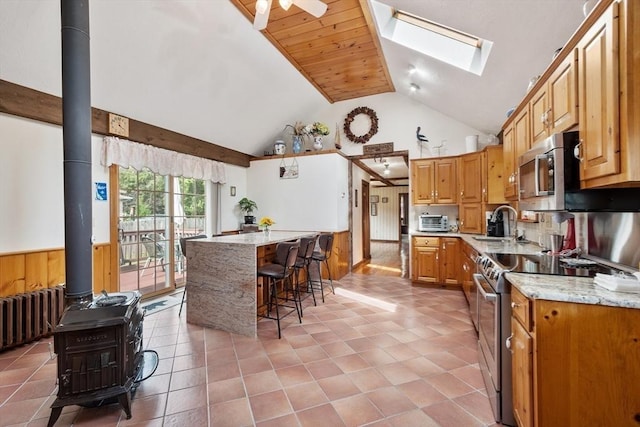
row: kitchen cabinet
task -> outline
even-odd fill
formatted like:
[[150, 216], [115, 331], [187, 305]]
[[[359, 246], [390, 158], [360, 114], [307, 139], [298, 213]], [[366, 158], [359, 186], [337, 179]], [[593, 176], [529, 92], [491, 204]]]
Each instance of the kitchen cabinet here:
[[411, 189], [413, 204], [457, 204], [457, 158], [451, 157], [449, 158], [427, 159], [412, 160], [411, 165]]
[[480, 234], [484, 233], [486, 227], [485, 220], [485, 216], [483, 210], [483, 205], [479, 203], [473, 204], [463, 204], [459, 205], [459, 232]]
[[439, 251], [440, 239], [436, 237], [420, 237], [414, 236], [412, 239], [412, 280], [417, 282], [430, 283], [437, 283], [439, 279]]
[[562, 132], [578, 123], [576, 65], [576, 52], [572, 51], [558, 66], [545, 84], [536, 91], [530, 102], [531, 124], [531, 133], [532, 145], [543, 140], [552, 134]]
[[506, 204], [505, 191], [505, 181], [507, 173], [504, 166], [504, 154], [503, 147], [499, 145], [492, 145], [485, 148], [483, 152], [483, 186], [482, 190], [483, 194], [483, 202], [489, 204]]
[[472, 302], [471, 292], [475, 291], [473, 283], [473, 275], [476, 271], [476, 259], [478, 255], [477, 251], [472, 246], [462, 240], [460, 243], [462, 247], [462, 268], [460, 280], [462, 285], [462, 289], [468, 302]]
[[552, 427], [559, 426], [571, 427], [594, 426], [627, 426], [638, 425], [640, 415], [640, 338], [640, 310], [636, 309], [579, 303], [529, 299], [512, 286], [512, 335], [510, 339], [512, 355], [512, 370], [514, 414], [520, 426]]
[[460, 190], [459, 197], [459, 203], [478, 203], [482, 202], [482, 157], [480, 152], [475, 152], [460, 156], [459, 162], [459, 168], [460, 172], [459, 177]]
[[513, 121], [504, 129], [503, 138], [503, 150], [504, 172], [505, 176], [504, 181], [504, 195], [506, 199], [510, 201], [518, 199], [517, 184], [516, 153]]
[[460, 285], [460, 239], [456, 237], [435, 237], [413, 236], [411, 252], [412, 256], [411, 277], [414, 282], [431, 284]]
[[590, 180], [620, 173], [619, 103], [618, 74], [618, 3], [614, 1], [577, 44], [579, 70], [578, 79], [580, 138], [581, 181], [588, 187]]
[[[519, 112], [514, 120], [514, 145], [515, 149], [514, 158], [514, 168], [516, 171], [516, 178], [519, 164], [518, 157], [530, 149], [531, 144], [530, 121], [529, 107], [527, 106]], [[516, 179], [516, 188], [518, 183]]]
[[458, 238], [441, 238], [440, 252], [440, 277], [439, 283], [455, 285], [459, 284], [460, 249], [460, 242]]

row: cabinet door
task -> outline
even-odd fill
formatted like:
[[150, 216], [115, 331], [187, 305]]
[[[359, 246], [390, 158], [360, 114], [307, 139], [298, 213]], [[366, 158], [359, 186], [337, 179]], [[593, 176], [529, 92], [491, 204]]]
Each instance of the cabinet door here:
[[516, 117], [514, 120], [514, 133], [515, 147], [514, 168], [517, 177], [518, 163], [518, 157], [529, 150], [531, 138], [530, 117], [528, 106], [526, 106]]
[[484, 216], [482, 212], [482, 205], [478, 203], [476, 204], [463, 204], [459, 205], [460, 222], [459, 227], [460, 232], [469, 233], [483, 233], [484, 229], [483, 224], [484, 220]]
[[457, 171], [456, 167], [457, 163], [455, 158], [451, 158], [449, 159], [441, 159], [435, 162], [435, 202], [441, 204], [456, 204], [457, 200]]
[[439, 250], [437, 247], [414, 247], [413, 278], [414, 280], [428, 283], [438, 283], [439, 271], [438, 254]]
[[505, 173], [503, 147], [497, 145], [486, 147], [486, 155], [484, 158], [483, 172], [483, 177], [486, 183], [483, 190], [484, 194], [483, 202], [491, 204], [504, 204], [506, 200], [504, 192], [505, 190]]
[[413, 204], [429, 204], [434, 203], [435, 199], [434, 178], [434, 160], [416, 160], [412, 162], [412, 176], [411, 189], [413, 196]]
[[504, 177], [504, 195], [507, 200], [514, 200], [518, 199], [515, 169], [515, 143], [513, 122], [504, 130], [503, 143]]
[[620, 169], [618, 70], [618, 56], [617, 52], [618, 40], [618, 2], [613, 3], [578, 43], [578, 85], [580, 134], [581, 180], [587, 180], [619, 173]]
[[460, 283], [459, 276], [460, 257], [459, 240], [458, 238], [441, 238], [441, 251], [440, 258], [441, 262], [440, 267], [440, 282], [443, 283], [456, 285]]
[[478, 203], [482, 202], [482, 157], [480, 152], [462, 155], [460, 159], [460, 196], [459, 203]]
[[511, 343], [512, 359], [513, 413], [519, 427], [533, 427], [533, 340], [521, 324], [514, 318], [511, 319], [512, 331]]
[[562, 132], [570, 128], [578, 123], [577, 100], [576, 61], [576, 53], [574, 49], [557, 68], [550, 77], [548, 85], [549, 91], [549, 95], [550, 117], [549, 118], [550, 134]]
[[544, 139], [549, 136], [549, 115], [550, 111], [547, 90], [547, 85], [545, 84], [539, 89], [530, 101], [531, 121], [531, 134], [532, 142], [535, 143]]

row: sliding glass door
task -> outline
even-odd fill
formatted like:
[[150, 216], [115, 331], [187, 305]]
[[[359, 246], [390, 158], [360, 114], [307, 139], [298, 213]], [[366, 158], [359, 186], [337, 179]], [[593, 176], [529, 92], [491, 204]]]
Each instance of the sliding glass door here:
[[118, 225], [120, 284], [120, 290], [138, 290], [144, 295], [164, 292], [184, 283], [186, 268], [186, 260], [180, 246], [180, 238], [204, 233], [206, 219], [205, 214], [206, 199], [204, 181], [191, 178], [175, 177], [159, 175], [146, 168], [138, 171], [132, 168], [119, 168], [119, 198]]

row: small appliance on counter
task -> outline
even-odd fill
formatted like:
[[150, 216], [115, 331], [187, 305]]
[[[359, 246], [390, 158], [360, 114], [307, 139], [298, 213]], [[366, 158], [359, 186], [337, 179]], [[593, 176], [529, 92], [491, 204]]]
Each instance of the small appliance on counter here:
[[496, 220], [492, 221], [490, 212], [487, 219], [487, 236], [498, 237], [504, 237], [504, 220], [502, 212], [498, 212], [496, 216]]
[[435, 215], [423, 214], [419, 216], [418, 227], [418, 231], [423, 232], [449, 232], [449, 223], [447, 215]]

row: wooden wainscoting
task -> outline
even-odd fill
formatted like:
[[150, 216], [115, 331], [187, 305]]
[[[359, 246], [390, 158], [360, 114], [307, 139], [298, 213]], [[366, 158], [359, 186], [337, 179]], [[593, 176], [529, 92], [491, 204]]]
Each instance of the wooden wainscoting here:
[[[46, 288], [52, 288], [65, 282], [65, 256], [63, 247], [34, 251], [0, 254], [0, 297], [8, 296], [35, 291]], [[103, 288], [108, 292], [116, 292], [116, 281], [112, 279], [110, 268], [110, 243], [94, 245], [93, 288], [94, 293], [99, 293]]]
[[[338, 280], [348, 274], [350, 270], [349, 266], [350, 260], [350, 252], [349, 231], [335, 232], [334, 235], [334, 239], [332, 253], [331, 257], [329, 259], [329, 263], [331, 270], [332, 278]], [[323, 277], [328, 277], [324, 271], [323, 272]]]

